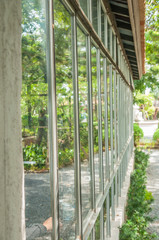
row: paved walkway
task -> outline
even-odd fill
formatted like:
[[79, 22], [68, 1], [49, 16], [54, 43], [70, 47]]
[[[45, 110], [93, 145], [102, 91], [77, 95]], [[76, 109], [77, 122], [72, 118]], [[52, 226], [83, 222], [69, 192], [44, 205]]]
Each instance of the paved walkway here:
[[155, 200], [154, 201], [152, 204], [152, 210], [150, 214], [151, 217], [155, 218], [153, 222], [149, 224], [149, 231], [152, 233], [156, 233], [158, 237], [157, 238], [156, 240], [159, 239], [159, 150], [154, 150], [150, 152], [150, 163], [147, 172], [147, 189], [152, 192], [152, 194]]
[[[31, 240], [30, 235], [35, 232], [35, 228], [38, 224], [39, 229], [44, 222], [44, 221], [50, 218], [51, 214], [51, 209], [50, 204], [51, 200], [50, 191], [50, 173], [29, 173], [25, 175], [25, 200], [26, 218], [27, 236], [27, 240]], [[61, 236], [63, 240], [75, 240], [75, 202], [74, 191], [75, 193], [74, 177], [75, 173], [73, 165], [59, 169], [59, 178], [59, 224]], [[82, 195], [82, 210], [83, 218], [87, 218], [87, 215], [91, 207], [90, 195], [90, 169], [89, 162], [86, 160], [81, 163], [81, 175], [82, 189], [81, 187]], [[96, 153], [95, 160], [95, 178], [96, 180], [95, 185], [97, 196], [98, 198], [99, 190], [99, 159]], [[38, 235], [46, 235], [41, 238], [32, 238], [37, 240], [46, 239], [50, 239], [48, 232], [42, 232], [42, 230], [38, 230]]]

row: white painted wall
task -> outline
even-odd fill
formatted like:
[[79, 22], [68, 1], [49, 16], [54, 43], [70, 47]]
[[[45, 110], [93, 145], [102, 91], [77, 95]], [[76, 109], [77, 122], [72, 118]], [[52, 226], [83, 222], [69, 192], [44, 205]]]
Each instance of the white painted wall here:
[[157, 130], [158, 126], [158, 120], [146, 120], [148, 121], [144, 121], [138, 122], [140, 128], [143, 130], [144, 136], [146, 138], [152, 139], [153, 137], [154, 132]]
[[23, 164], [22, 158], [21, 135], [20, 98], [21, 86], [21, 22], [21, 0], [1, 0], [0, 3], [0, 240], [21, 240], [25, 239], [24, 212], [24, 203]]

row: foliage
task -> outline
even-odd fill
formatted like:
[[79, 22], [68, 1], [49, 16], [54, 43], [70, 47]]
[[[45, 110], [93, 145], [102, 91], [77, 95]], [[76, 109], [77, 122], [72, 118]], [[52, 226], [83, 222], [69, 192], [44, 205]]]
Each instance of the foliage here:
[[[27, 145], [27, 146], [23, 148], [23, 160], [26, 161], [30, 161], [28, 162], [34, 161], [35, 163], [35, 165], [33, 165], [39, 169], [43, 168], [44, 166], [45, 168], [45, 164], [47, 157], [47, 148], [44, 146], [40, 146], [36, 144], [31, 144], [33, 145]], [[31, 166], [30, 164], [28, 167], [27, 165], [27, 169], [32, 167]]]
[[[48, 122], [48, 90], [49, 70], [47, 67], [47, 62], [49, 58], [49, 52], [47, 48], [50, 45], [47, 43], [48, 31], [48, 22], [45, 4], [37, 0], [32, 0], [28, 1], [22, 0], [22, 73], [23, 77], [22, 88], [21, 109], [22, 115], [23, 137], [32, 136], [34, 135], [37, 145], [41, 146], [42, 144], [47, 146], [48, 134], [47, 130]], [[59, 168], [73, 163], [74, 159], [74, 97], [73, 93], [72, 58], [72, 37], [71, 18], [69, 13], [59, 1], [55, 1], [54, 6], [54, 27], [55, 47], [56, 83], [57, 112], [58, 146]], [[88, 158], [88, 88], [87, 75], [86, 52], [86, 46], [87, 40], [85, 35], [78, 27], [77, 30], [78, 68], [79, 98], [79, 112], [80, 134], [80, 155], [81, 161]], [[92, 77], [94, 98], [96, 103], [93, 120], [94, 128], [93, 127], [94, 149], [95, 153], [98, 152], [98, 120], [97, 107], [98, 103], [97, 96], [97, 90], [98, 92], [96, 74], [97, 70], [96, 53], [96, 49], [94, 46], [94, 54], [92, 58]], [[33, 158], [33, 145], [24, 149], [31, 159]]]
[[136, 149], [135, 152], [135, 169], [131, 176], [131, 182], [130, 187], [128, 193], [128, 201], [126, 211], [127, 217], [127, 221], [123, 225], [121, 229], [120, 230], [120, 240], [142, 240], [155, 239], [155, 235], [154, 234], [150, 235], [147, 231], [148, 222], [150, 221], [150, 218], [147, 216], [151, 209], [149, 205], [153, 202], [153, 198], [151, 192], [146, 191], [146, 169], [148, 165], [148, 163], [149, 155], [143, 152]]
[[149, 204], [151, 203], [152, 197], [151, 193], [149, 193], [146, 189], [146, 169], [148, 165], [148, 163], [149, 155], [141, 151], [135, 150], [135, 169], [131, 176], [131, 186], [128, 193], [128, 198], [127, 215], [129, 219], [134, 213], [136, 211], [143, 215], [145, 212], [148, 213], [150, 209]]
[[145, 93], [146, 88], [150, 88], [152, 92], [157, 88], [158, 90], [159, 86], [159, 80], [158, 82], [159, 74], [159, 54], [158, 56], [159, 49], [159, 0], [146, 0], [146, 28], [145, 33], [146, 47], [146, 59], [147, 71], [146, 73], [140, 80], [134, 81], [134, 83], [136, 91], [140, 91], [141, 93]]
[[136, 122], [135, 124], [134, 122], [134, 142], [135, 146], [138, 145], [140, 139], [144, 136], [143, 131]]
[[146, 56], [147, 72], [141, 79], [134, 82], [136, 91], [139, 90], [140, 92], [144, 92], [147, 87], [151, 89], [152, 93], [156, 88], [158, 91], [159, 86], [159, 82], [157, 81], [159, 76], [159, 59], [158, 55], [159, 49], [159, 20], [158, 22], [159, 16], [159, 0], [146, 0], [146, 32], [145, 36], [146, 42]]
[[98, 215], [95, 226], [95, 239], [100, 239], [100, 215]]
[[74, 151], [71, 149], [64, 148], [66, 149], [64, 150], [60, 150], [58, 154], [59, 166], [60, 167], [68, 166], [69, 165], [73, 162], [74, 158]]
[[155, 112], [155, 107], [153, 106], [155, 98], [154, 98], [153, 94], [146, 95], [139, 92], [138, 91], [134, 97], [134, 100], [140, 108], [143, 113], [143, 114], [145, 117], [146, 118], [150, 118], [152, 119]]
[[159, 128], [158, 128], [153, 135], [153, 140], [158, 141], [159, 139]]
[[120, 240], [145, 240], [150, 240], [155, 239], [155, 234], [151, 234], [151, 236], [146, 230], [148, 225], [146, 219], [137, 212], [135, 212], [131, 219], [128, 219], [126, 223], [125, 223], [121, 229], [120, 234]]
[[[47, 109], [48, 97], [47, 99], [48, 91], [47, 75], [46, 60], [46, 28], [46, 16], [45, 8], [40, 1], [36, 0], [32, 0], [28, 1], [22, 0], [22, 76], [23, 80], [22, 83], [21, 102], [22, 124], [22, 136], [24, 137], [35, 136], [36, 141], [36, 145], [27, 146], [23, 149], [24, 159], [28, 158], [28, 161], [32, 161], [32, 159], [37, 162], [35, 166], [40, 168], [45, 165], [45, 161], [47, 157], [45, 159], [44, 149], [43, 145], [45, 145], [45, 150], [47, 147], [47, 130], [48, 120]], [[37, 157], [34, 160], [34, 154], [37, 153]]]
[[25, 128], [23, 128], [22, 131], [22, 137], [27, 137], [36, 135], [35, 134], [35, 132], [29, 129]]

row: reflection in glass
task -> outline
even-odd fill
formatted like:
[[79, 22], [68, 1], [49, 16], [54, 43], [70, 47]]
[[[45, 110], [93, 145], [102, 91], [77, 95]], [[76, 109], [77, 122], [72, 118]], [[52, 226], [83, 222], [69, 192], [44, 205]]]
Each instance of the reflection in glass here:
[[118, 160], [119, 148], [118, 144], [119, 130], [119, 116], [118, 101], [119, 101], [118, 97], [118, 93], [119, 89], [118, 90], [119, 86], [119, 77], [117, 74], [116, 81], [116, 155]]
[[70, 15], [61, 3], [57, 0], [54, 0], [54, 11], [55, 33], [55, 51], [56, 73], [56, 84], [57, 106], [57, 115], [58, 137], [58, 148], [59, 174], [59, 215], [60, 239], [75, 239], [75, 208], [74, 185], [74, 132], [73, 95], [72, 65], [71, 24], [71, 19]]
[[112, 128], [113, 136], [113, 140], [112, 142], [113, 146], [112, 144], [113, 156], [113, 163], [115, 159], [115, 74], [113, 69], [112, 71], [112, 121], [113, 125], [112, 123], [113, 130]]
[[97, 218], [95, 225], [95, 238], [96, 240], [100, 240], [100, 213], [99, 216]]
[[111, 32], [111, 27], [109, 23], [109, 20], [107, 24], [109, 25], [107, 25], [108, 27], [108, 31], [107, 35], [108, 41], [107, 39], [108, 47], [109, 53], [111, 48], [111, 46], [110, 48], [111, 44], [111, 36], [110, 38]]
[[92, 20], [93, 26], [96, 32], [98, 32], [98, 28], [97, 13], [97, 0], [92, 0]]
[[80, 4], [81, 7], [86, 15], [87, 17], [88, 15], [88, 10], [87, 3], [88, 5], [87, 0], [79, 0]]
[[[108, 139], [109, 155], [109, 161], [111, 161], [111, 138], [110, 123], [110, 73], [109, 75], [110, 65], [108, 61], [107, 64], [107, 98], [108, 106], [107, 104], [108, 108], [107, 107], [108, 111]], [[110, 166], [110, 163], [109, 164]]]
[[101, 34], [102, 42], [105, 43], [105, 34], [104, 21], [104, 12], [102, 8], [101, 9]]
[[114, 60], [114, 51], [115, 53], [114, 49], [115, 51], [114, 47], [115, 43], [114, 44], [115, 38], [113, 31], [112, 32], [112, 57]]
[[104, 220], [104, 239], [105, 239], [107, 235], [106, 230], [107, 214], [106, 207], [106, 198], [103, 204], [103, 208], [104, 216], [103, 214]]
[[102, 113], [102, 144], [103, 160], [103, 167], [104, 179], [103, 179], [105, 183], [106, 179], [106, 155], [105, 140], [105, 106], [104, 91], [104, 81], [103, 70], [104, 64], [103, 66], [104, 62], [102, 57], [100, 63], [101, 71], [100, 69], [101, 73], [101, 97]]
[[88, 238], [88, 240], [91, 240], [91, 234]]
[[[35, 225], [44, 228], [43, 224], [48, 218], [51, 222], [50, 191], [49, 161], [48, 146], [48, 87], [46, 55], [46, 45], [47, 36], [46, 32], [47, 26], [45, 3], [44, 1], [38, 1], [34, 0], [26, 1], [22, 0], [22, 86], [21, 103], [22, 125], [23, 149], [23, 153], [24, 167], [26, 171], [30, 171], [25, 176], [25, 204], [26, 227], [27, 227], [26, 231], [27, 239], [32, 238], [33, 228], [35, 231], [34, 240], [37, 237]], [[43, 235], [48, 236], [50, 233], [46, 231]]]
[[98, 136], [98, 94], [97, 77], [97, 50], [93, 45], [91, 49], [92, 71], [92, 88], [93, 106], [93, 134], [94, 152], [95, 172], [95, 192], [97, 196], [99, 193], [100, 182], [99, 169], [99, 156], [98, 151], [99, 153]]
[[118, 56], [119, 52], [118, 48], [119, 48], [117, 41], [116, 43], [116, 63], [118, 66], [119, 68], [119, 57]]
[[90, 191], [90, 163], [89, 158], [88, 131], [88, 85], [87, 78], [86, 51], [86, 37], [82, 31], [78, 28], [77, 29], [77, 36], [78, 58], [78, 72], [79, 94], [79, 110], [80, 132], [80, 148], [81, 170], [81, 179], [82, 201], [82, 207], [83, 221], [91, 208]]

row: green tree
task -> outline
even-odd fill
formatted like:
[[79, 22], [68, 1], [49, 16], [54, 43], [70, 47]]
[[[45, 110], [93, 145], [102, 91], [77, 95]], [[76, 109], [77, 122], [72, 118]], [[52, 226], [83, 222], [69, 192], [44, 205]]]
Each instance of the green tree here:
[[143, 113], [145, 120], [146, 118], [149, 119], [153, 119], [153, 116], [155, 112], [154, 102], [155, 98], [154, 98], [153, 94], [146, 95], [139, 92], [136, 95], [136, 101], [138, 105]]
[[136, 80], [134, 83], [136, 91], [140, 91], [141, 93], [145, 93], [146, 88], [150, 88], [153, 93], [154, 89], [159, 88], [159, 0], [146, 0], [146, 26], [145, 30], [146, 50], [146, 66], [147, 70], [145, 75], [139, 80]]
[[23, 0], [22, 3], [22, 64], [22, 75], [23, 79], [22, 86], [22, 98], [21, 102], [22, 116], [22, 122], [23, 128], [28, 128], [33, 131], [33, 127], [36, 127], [37, 140], [37, 144], [41, 144], [43, 138], [47, 142], [47, 134], [46, 130], [47, 122], [47, 93], [48, 89], [47, 84], [46, 56], [46, 32], [45, 7], [41, 6], [40, 1], [35, 0], [25, 1]]

